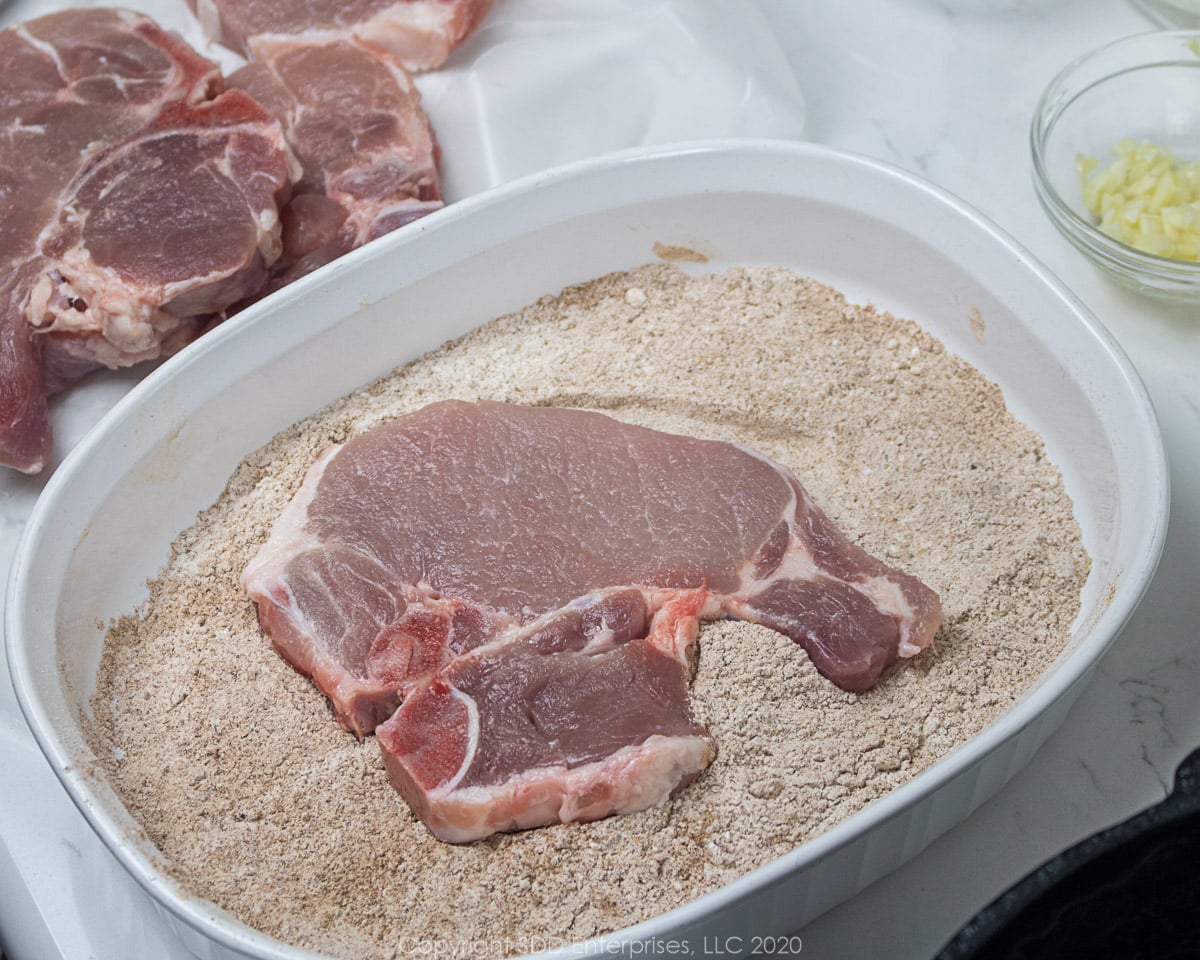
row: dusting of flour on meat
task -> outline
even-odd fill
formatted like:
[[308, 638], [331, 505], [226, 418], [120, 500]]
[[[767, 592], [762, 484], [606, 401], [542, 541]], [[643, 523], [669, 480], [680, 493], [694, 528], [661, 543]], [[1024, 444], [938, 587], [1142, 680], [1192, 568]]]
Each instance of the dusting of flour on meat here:
[[[845, 300], [835, 290], [777, 268], [745, 268], [692, 278], [670, 265], [656, 265], [578, 285], [484, 326], [292, 427], [242, 464], [219, 501], [181, 535], [143, 610], [114, 624], [106, 644], [89, 736], [113, 784], [185, 886], [274, 937], [347, 957], [393, 957], [395, 943], [453, 942], [468, 956], [572, 942], [649, 918], [726, 883], [835, 825], [922, 770], [993, 720], [1031, 685], [1066, 645], [1088, 565], [1068, 496], [1038, 437], [1006, 412], [1000, 390], [913, 323]], [[694, 712], [720, 747], [714, 763], [688, 789], [659, 808], [596, 823], [561, 825], [456, 847], [433, 840], [387, 783], [375, 743], [360, 743], [331, 722], [322, 698], [265, 643], [237, 577], [321, 450], [392, 417], [450, 397], [582, 407], [660, 430], [744, 444], [790, 468], [833, 521], [858, 545], [928, 583], [943, 599], [945, 623], [933, 645], [866, 694], [845, 693], [822, 679], [793, 642], [752, 623], [723, 621], [703, 626], [691, 694]]]

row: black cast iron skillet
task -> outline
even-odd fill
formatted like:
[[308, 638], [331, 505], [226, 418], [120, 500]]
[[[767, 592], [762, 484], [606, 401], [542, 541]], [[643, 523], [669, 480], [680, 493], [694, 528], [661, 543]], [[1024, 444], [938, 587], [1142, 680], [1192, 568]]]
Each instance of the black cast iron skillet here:
[[984, 908], [939, 953], [936, 960], [1060, 960], [1077, 957], [1150, 958], [1169, 960], [1200, 957], [1200, 752], [1197, 748], [1177, 768], [1173, 791], [1160, 803], [1078, 843], [1045, 863]]

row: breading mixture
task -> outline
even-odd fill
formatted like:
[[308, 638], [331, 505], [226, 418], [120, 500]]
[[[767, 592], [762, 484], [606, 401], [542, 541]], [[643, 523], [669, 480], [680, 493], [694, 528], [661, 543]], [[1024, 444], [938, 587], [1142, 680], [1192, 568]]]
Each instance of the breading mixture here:
[[[353, 958], [427, 955], [438, 940], [453, 957], [519, 952], [581, 940], [652, 917], [731, 881], [838, 823], [922, 770], [990, 723], [1036, 680], [1065, 647], [1089, 565], [1068, 495], [1038, 436], [1007, 413], [1000, 390], [912, 322], [847, 302], [834, 290], [781, 269], [754, 267], [695, 277], [662, 263], [573, 287], [454, 341], [287, 430], [241, 465], [220, 500], [181, 535], [142, 609], [113, 625], [106, 644], [89, 738], [117, 791], [185, 886], [267, 933], [300, 946]], [[714, 765], [663, 808], [589, 824], [560, 825], [459, 847], [435, 841], [388, 784], [374, 740], [360, 743], [332, 722], [324, 698], [269, 648], [237, 579], [320, 449], [399, 413], [451, 396], [579, 406], [659, 429], [743, 443], [790, 467], [841, 530], [868, 550], [923, 580], [941, 594], [946, 622], [931, 648], [896, 667], [867, 695], [848, 695], [817, 675], [800, 649], [769, 629], [725, 620], [701, 628], [693, 707], [719, 747]]]

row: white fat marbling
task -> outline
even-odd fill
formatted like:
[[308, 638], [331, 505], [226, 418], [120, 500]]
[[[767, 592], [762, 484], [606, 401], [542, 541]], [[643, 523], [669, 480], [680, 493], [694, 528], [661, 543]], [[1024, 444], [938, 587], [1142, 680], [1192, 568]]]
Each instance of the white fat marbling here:
[[[1200, 558], [1200, 310], [1148, 301], [1112, 285], [1059, 236], [1039, 209], [1030, 181], [1028, 126], [1040, 91], [1063, 64], [1099, 44], [1155, 25], [1128, 0], [758, 0], [795, 74], [807, 108], [806, 136], [814, 141], [875, 156], [921, 174], [970, 202], [1016, 237], [1072, 288], [1123, 345], [1148, 385], [1162, 424], [1171, 464], [1172, 517], [1162, 562], [1140, 608], [1104, 660], [1063, 725], [1012, 782], [968, 819], [906, 865], [802, 930], [803, 956], [818, 958], [931, 957], [976, 910], [1036, 865], [1071, 843], [1160, 799], [1169, 791], [1176, 763], [1200, 741], [1200, 593], [1195, 584]], [[4, 665], [0, 666], [0, 759], [21, 794], [41, 797], [37, 810], [16, 804], [12, 787], [0, 790], [0, 825], [11, 825], [0, 848], [0, 939], [12, 960], [60, 957], [185, 956], [54, 784], [18, 715]], [[128, 374], [101, 378], [55, 402], [60, 452], [69, 447], [134, 382]], [[0, 475], [0, 572], [7, 572], [22, 525], [45, 478], [25, 478]], [[32, 15], [46, 7], [35, 0], [14, 0], [0, 12], [0, 25]], [[114, 947], [109, 925], [91, 922], [106, 909], [126, 918], [127, 938]], [[90, 863], [83, 875], [70, 863]]]

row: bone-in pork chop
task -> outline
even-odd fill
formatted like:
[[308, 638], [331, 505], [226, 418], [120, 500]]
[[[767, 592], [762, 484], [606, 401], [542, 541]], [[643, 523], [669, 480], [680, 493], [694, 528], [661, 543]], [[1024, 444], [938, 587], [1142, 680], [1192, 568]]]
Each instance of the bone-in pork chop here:
[[712, 758], [705, 731], [691, 719], [687, 701], [687, 654], [701, 621], [729, 615], [768, 626], [801, 644], [820, 673], [848, 691], [864, 691], [899, 657], [913, 655], [930, 642], [942, 619], [939, 598], [922, 583], [866, 554], [838, 531], [786, 469], [738, 445], [666, 434], [581, 410], [453, 401], [427, 405], [323, 454], [242, 576], [274, 647], [329, 697], [340, 723], [360, 735], [376, 731], [392, 781], [436, 836], [460, 842], [503, 830], [643, 809], [698, 775]]
[[281, 247], [278, 206], [289, 192], [292, 161], [278, 123], [244, 92], [224, 90], [218, 68], [142, 14], [94, 7], [54, 14], [0, 31], [0, 310], [0, 462], [32, 473], [43, 466], [51, 446], [45, 394], [100, 366], [122, 366], [174, 351], [216, 315], [261, 286]]
[[316, 43], [337, 39], [355, 38], [385, 49], [409, 70], [427, 70], [441, 65], [453, 49], [471, 32], [490, 7], [492, 0], [187, 0], [209, 36], [252, 60], [260, 58], [256, 44], [297, 37]]
[[229, 77], [229, 85], [246, 91], [282, 121], [288, 141], [304, 169], [291, 200], [283, 210], [283, 252], [273, 286], [284, 284], [365, 243], [442, 206], [435, 139], [410, 75], [383, 50], [351, 38], [336, 38], [315, 44], [300, 38], [262, 41], [255, 46], [255, 60]]

